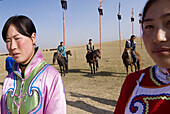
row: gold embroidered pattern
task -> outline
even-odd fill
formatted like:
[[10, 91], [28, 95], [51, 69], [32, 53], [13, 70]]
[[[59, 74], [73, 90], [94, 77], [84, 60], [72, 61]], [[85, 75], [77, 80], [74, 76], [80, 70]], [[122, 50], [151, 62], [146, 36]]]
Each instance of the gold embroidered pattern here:
[[154, 79], [153, 74], [153, 67], [151, 67], [150, 70], [150, 77], [151, 79], [156, 85], [161, 86], [161, 85], [158, 81]]
[[149, 100], [159, 100], [157, 99], [166, 100], [170, 100], [170, 97], [164, 96], [158, 96], [156, 97], [149, 97], [143, 98], [143, 99], [146, 104], [146, 108], [145, 106], [146, 110], [145, 108], [145, 114], [147, 114], [149, 111]]

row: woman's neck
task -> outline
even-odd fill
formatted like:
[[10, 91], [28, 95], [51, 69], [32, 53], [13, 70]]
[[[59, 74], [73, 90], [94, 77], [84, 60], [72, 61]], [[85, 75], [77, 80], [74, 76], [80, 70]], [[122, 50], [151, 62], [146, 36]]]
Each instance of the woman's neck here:
[[29, 63], [26, 64], [22, 65], [24, 64], [19, 64], [20, 70], [21, 68], [21, 73], [24, 73], [26, 68], [27, 67]]
[[24, 73], [26, 68], [34, 56], [37, 51], [38, 48], [35, 48], [32, 55], [29, 60], [30, 61], [28, 61], [25, 63], [20, 63], [19, 66], [21, 70], [21, 73]]

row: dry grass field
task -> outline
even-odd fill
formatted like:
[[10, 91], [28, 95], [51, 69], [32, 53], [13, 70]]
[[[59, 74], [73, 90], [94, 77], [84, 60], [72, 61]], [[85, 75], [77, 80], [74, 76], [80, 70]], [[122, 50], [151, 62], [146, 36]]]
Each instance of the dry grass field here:
[[[95, 73], [97, 74], [90, 74], [90, 70], [89, 66], [86, 62], [85, 56], [86, 54], [86, 49], [85, 45], [83, 46], [71, 47], [67, 47], [67, 51], [68, 50], [70, 49], [73, 55], [69, 57], [69, 73], [64, 77], [63, 78], [62, 76], [65, 87], [67, 103], [67, 113], [70, 114], [113, 114], [119, 95], [121, 87], [126, 77], [126, 73], [125, 68], [122, 61], [120, 52], [119, 47], [119, 41], [115, 41], [111, 42], [106, 42], [102, 44], [102, 57], [99, 61], [99, 70]], [[149, 56], [146, 51], [143, 44], [143, 48], [141, 50], [140, 39], [138, 38], [136, 39], [137, 45], [137, 51], [141, 56], [141, 68], [143, 69], [149, 66], [154, 65], [154, 63]], [[6, 75], [5, 66], [4, 62], [6, 57], [1, 56], [0, 59], [0, 87], [2, 88], [3, 81]], [[49, 64], [50, 64], [58, 70], [59, 70], [58, 64], [52, 65], [52, 59], [54, 51], [44, 51], [43, 54], [45, 61]], [[122, 48], [121, 52], [122, 54], [124, 48], [125, 40], [123, 40], [122, 43]], [[99, 48], [99, 44], [95, 44], [95, 49]], [[129, 71], [130, 73], [130, 68]], [[1, 91], [0, 94], [1, 96]]]

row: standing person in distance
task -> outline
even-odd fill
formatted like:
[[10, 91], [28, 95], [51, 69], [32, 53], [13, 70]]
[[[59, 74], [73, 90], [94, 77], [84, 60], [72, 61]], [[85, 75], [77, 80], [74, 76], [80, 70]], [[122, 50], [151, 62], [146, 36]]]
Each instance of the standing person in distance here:
[[13, 65], [15, 61], [10, 54], [6, 59], [5, 62], [6, 71], [7, 71], [9, 75], [13, 70], [12, 67], [13, 69]]

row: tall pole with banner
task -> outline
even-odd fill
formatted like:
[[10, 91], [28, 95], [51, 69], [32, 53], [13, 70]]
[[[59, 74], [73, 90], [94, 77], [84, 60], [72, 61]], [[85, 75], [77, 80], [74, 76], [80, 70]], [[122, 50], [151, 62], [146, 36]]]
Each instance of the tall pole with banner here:
[[132, 25], [132, 35], [134, 35], [134, 16], [133, 7], [132, 9], [132, 15], [131, 19]]
[[65, 46], [65, 11], [67, 8], [67, 0], [61, 0], [61, 2], [63, 13], [63, 42]]
[[119, 3], [119, 9], [117, 10], [119, 10], [117, 15], [119, 22], [119, 41], [120, 53], [121, 55], [121, 33], [120, 22], [121, 18], [120, 9], [120, 1]]
[[139, 17], [140, 17], [139, 21], [140, 27], [140, 31], [141, 43], [141, 50], [142, 48], [142, 14], [140, 12]]
[[102, 35], [101, 31], [102, 33], [101, 28], [101, 16], [103, 15], [103, 11], [102, 4], [103, 0], [99, 0], [100, 4], [99, 9], [98, 7], [99, 15], [99, 24], [100, 38], [100, 54], [102, 57], [102, 42], [101, 40], [102, 38], [101, 39]]

